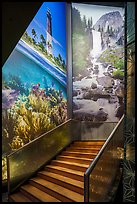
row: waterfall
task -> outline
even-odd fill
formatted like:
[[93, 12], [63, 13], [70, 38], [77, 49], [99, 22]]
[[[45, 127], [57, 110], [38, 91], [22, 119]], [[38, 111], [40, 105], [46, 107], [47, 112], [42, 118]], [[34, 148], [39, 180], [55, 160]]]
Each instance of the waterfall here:
[[101, 51], [102, 53], [101, 42], [101, 33], [97, 31], [93, 30], [92, 29], [93, 39], [93, 48], [90, 53], [92, 57], [97, 58], [100, 53]]

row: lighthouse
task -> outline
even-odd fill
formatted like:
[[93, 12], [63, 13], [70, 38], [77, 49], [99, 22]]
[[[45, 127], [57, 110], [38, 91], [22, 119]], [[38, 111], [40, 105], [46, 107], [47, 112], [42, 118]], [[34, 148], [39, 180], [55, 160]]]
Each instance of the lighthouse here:
[[47, 46], [47, 50], [48, 54], [52, 54], [52, 19], [50, 11], [50, 10], [48, 7], [47, 14], [47, 31], [46, 29], [47, 35], [47, 41], [46, 39]]

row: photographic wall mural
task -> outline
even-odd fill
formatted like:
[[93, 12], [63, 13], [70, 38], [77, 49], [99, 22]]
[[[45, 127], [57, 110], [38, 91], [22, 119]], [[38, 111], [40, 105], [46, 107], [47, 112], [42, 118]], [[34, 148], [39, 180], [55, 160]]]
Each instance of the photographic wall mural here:
[[73, 118], [82, 120], [95, 121], [117, 122], [123, 114], [124, 110], [124, 9], [120, 7], [115, 7], [84, 4], [72, 3], [72, 53], [73, 75]]
[[[49, 130], [66, 121], [67, 119], [67, 95], [66, 59], [66, 6], [65, 2], [44, 2], [22, 36], [15, 48], [7, 60], [2, 69], [2, 154], [4, 156], [21, 147]], [[2, 168], [6, 168], [5, 161], [3, 158]], [[7, 178], [6, 177], [5, 171], [3, 171], [3, 179]]]

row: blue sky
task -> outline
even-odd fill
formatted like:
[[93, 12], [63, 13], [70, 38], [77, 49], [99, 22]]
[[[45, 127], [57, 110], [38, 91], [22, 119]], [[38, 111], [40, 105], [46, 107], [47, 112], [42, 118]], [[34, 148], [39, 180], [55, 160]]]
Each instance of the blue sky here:
[[32, 28], [34, 28], [36, 32], [38, 37], [38, 41], [40, 41], [40, 36], [42, 33], [46, 40], [46, 37], [46, 15], [47, 9], [49, 8], [51, 13], [52, 19], [52, 37], [55, 39], [53, 43], [53, 55], [57, 57], [59, 53], [60, 53], [62, 57], [65, 61], [66, 63], [66, 3], [64, 2], [44, 2], [36, 14], [26, 30], [27, 30], [28, 34], [32, 37], [32, 32], [31, 34]]

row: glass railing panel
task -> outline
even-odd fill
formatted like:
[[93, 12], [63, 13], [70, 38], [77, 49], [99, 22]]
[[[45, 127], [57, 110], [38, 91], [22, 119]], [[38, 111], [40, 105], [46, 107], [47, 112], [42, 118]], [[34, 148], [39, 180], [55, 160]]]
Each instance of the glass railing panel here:
[[81, 121], [81, 140], [88, 140], [93, 139], [98, 140], [96, 139], [102, 140], [106, 140], [114, 128], [116, 126], [117, 122], [97, 122], [85, 121]]
[[[65, 123], [59, 126], [29, 143], [21, 148], [17, 151], [7, 157], [8, 161], [8, 179], [9, 181], [8, 185], [8, 189], [9, 193], [13, 192], [13, 190], [28, 178], [32, 175], [41, 167], [48, 162], [56, 155], [66, 146], [70, 144], [72, 141], [77, 140], [80, 138], [80, 122], [71, 120], [70, 120]], [[77, 132], [79, 134], [74, 134]]]
[[118, 179], [120, 175], [120, 164], [122, 156], [123, 150], [123, 137], [124, 139], [123, 132], [123, 128], [124, 122], [123, 117], [120, 122], [117, 125], [108, 138], [106, 142], [101, 149], [99, 153], [95, 159], [91, 164], [89, 168], [85, 173], [88, 179], [87, 178], [88, 185], [86, 186], [90, 189], [87, 189], [88, 193], [84, 196], [86, 196], [86, 201], [93, 202], [110, 202], [115, 192], [115, 187]]

